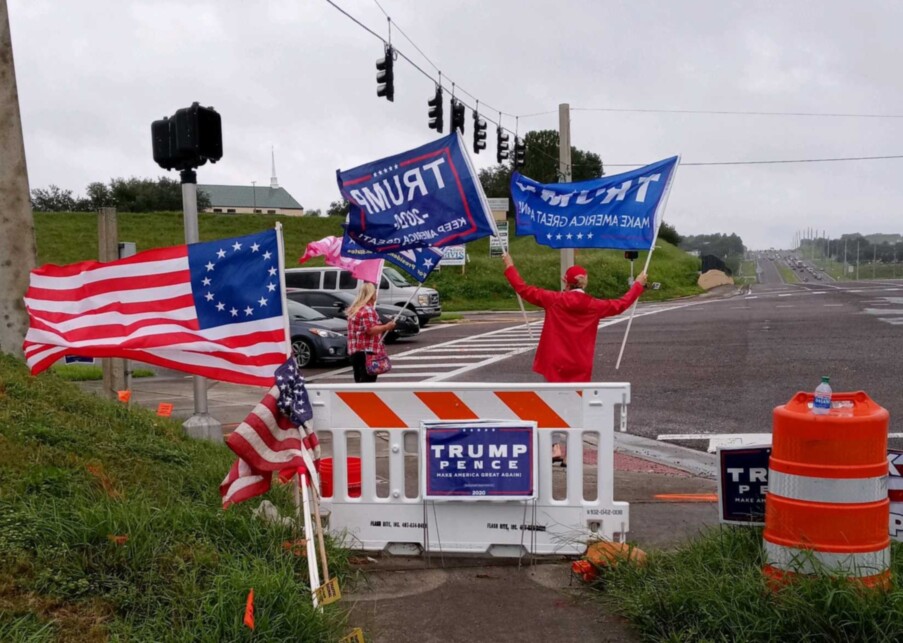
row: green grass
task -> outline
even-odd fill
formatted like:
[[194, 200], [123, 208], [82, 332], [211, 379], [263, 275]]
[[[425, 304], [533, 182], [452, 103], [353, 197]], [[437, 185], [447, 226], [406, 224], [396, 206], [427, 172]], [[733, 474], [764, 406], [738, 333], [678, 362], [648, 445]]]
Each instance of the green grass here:
[[790, 284], [799, 283], [799, 279], [795, 271], [790, 268], [786, 265], [781, 263], [776, 263], [776, 266], [784, 282]]
[[[597, 582], [603, 600], [630, 620], [645, 641], [706, 641], [741, 642], [832, 641], [893, 642], [903, 640], [903, 590], [896, 588], [888, 592], [864, 591], [851, 583], [825, 576], [806, 578], [774, 592], [768, 589], [761, 573], [762, 562], [762, 530], [749, 528], [722, 528], [709, 531], [675, 552], [650, 553], [646, 566], [624, 565], [603, 574]], [[903, 572], [903, 545], [893, 543], [893, 574], [898, 580]]]
[[[22, 362], [0, 354], [0, 641], [336, 641], [342, 633], [342, 607], [333, 606], [320, 613], [310, 607], [306, 560], [284, 550], [281, 543], [292, 537], [290, 528], [270, 526], [251, 517], [254, 501], [222, 511], [218, 486], [235, 457], [225, 446], [186, 439], [177, 422], [91, 396], [52, 374], [31, 377]], [[257, 630], [252, 632], [241, 624], [247, 592], [254, 587]], [[285, 513], [292, 512], [289, 491], [280, 487], [267, 495]], [[332, 550], [331, 561], [344, 579], [343, 550]], [[129, 536], [124, 545], [114, 543], [110, 536]]]
[[[469, 310], [514, 310], [518, 308], [517, 298], [503, 276], [503, 264], [500, 258], [489, 258], [489, 239], [481, 239], [468, 245], [469, 262], [463, 276], [459, 267], [450, 267], [434, 272], [425, 284], [440, 291], [444, 310], [451, 312]], [[342, 235], [341, 218], [294, 217], [263, 215], [199, 214], [199, 236], [202, 241], [241, 235], [263, 230], [280, 220], [283, 224], [287, 267], [296, 266], [308, 242], [332, 235]], [[97, 219], [94, 213], [34, 213], [39, 264], [51, 262], [63, 264], [97, 258]], [[656, 281], [662, 284], [659, 290], [648, 290], [642, 298], [648, 302], [701, 293], [696, 283], [699, 260], [660, 240], [650, 266], [650, 282]], [[139, 250], [184, 243], [184, 231], [181, 213], [130, 214], [119, 213], [119, 240], [136, 242]], [[608, 298], [619, 297], [626, 291], [630, 265], [620, 250], [578, 250], [575, 261], [586, 267], [590, 275], [588, 291], [595, 296]], [[521, 274], [529, 282], [546, 288], [559, 289], [560, 252], [534, 243], [533, 237], [517, 237], [512, 230], [510, 251]], [[635, 263], [635, 272], [642, 269], [647, 253], [641, 252]], [[305, 265], [323, 265], [322, 259], [315, 259]]]
[[[880, 279], [893, 279], [903, 277], [903, 263], [892, 264], [874, 263], [863, 261], [859, 267], [859, 280]], [[853, 265], [853, 273], [844, 273], [844, 266], [842, 262], [820, 258], [815, 260], [816, 265], [837, 281], [857, 279], [855, 263]]]
[[[55, 364], [51, 368], [55, 375], [64, 380], [69, 381], [100, 381], [103, 377], [101, 366], [86, 364]], [[149, 369], [136, 368], [131, 371], [131, 376], [135, 378], [140, 378], [155, 377], [155, 372]]]

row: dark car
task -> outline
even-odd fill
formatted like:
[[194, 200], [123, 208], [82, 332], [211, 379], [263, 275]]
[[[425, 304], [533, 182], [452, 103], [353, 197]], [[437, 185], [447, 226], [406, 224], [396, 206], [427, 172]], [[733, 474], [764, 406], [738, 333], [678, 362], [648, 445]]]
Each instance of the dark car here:
[[[343, 319], [347, 319], [345, 312], [355, 299], [354, 293], [338, 291], [326, 291], [299, 289], [287, 289], [287, 296], [289, 300], [304, 304], [327, 316]], [[386, 335], [385, 342], [392, 343], [401, 337], [410, 337], [416, 335], [420, 332], [420, 326], [418, 318], [414, 312], [397, 306], [377, 304], [375, 308], [380, 318], [380, 323], [385, 323], [400, 314], [397, 320], [395, 329]]]
[[289, 300], [287, 304], [293, 355], [299, 368], [305, 368], [317, 363], [347, 360], [347, 326], [345, 322], [328, 317], [309, 307], [297, 302]]

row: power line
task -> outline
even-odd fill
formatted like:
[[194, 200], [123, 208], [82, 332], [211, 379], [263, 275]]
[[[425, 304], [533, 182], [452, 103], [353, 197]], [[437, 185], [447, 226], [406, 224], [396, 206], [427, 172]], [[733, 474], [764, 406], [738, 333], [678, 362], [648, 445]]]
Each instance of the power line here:
[[618, 108], [592, 108], [572, 107], [572, 111], [616, 112], [625, 113], [662, 113], [685, 114], [720, 115], [764, 116], [824, 117], [833, 118], [869, 118], [880, 119], [887, 118], [896, 119], [903, 118], [903, 114], [878, 114], [844, 113], [791, 112], [747, 111], [715, 110], [670, 109]]
[[[801, 159], [785, 160], [734, 161], [718, 162], [687, 162], [681, 161], [681, 167], [688, 166], [715, 166], [748, 165], [789, 164], [816, 163], [853, 161], [883, 160], [894, 159], [903, 159], [903, 155], [885, 155], [881, 156], [840, 157], [828, 158]], [[609, 167], [641, 167], [647, 163], [620, 164], [608, 163], [603, 164]]]

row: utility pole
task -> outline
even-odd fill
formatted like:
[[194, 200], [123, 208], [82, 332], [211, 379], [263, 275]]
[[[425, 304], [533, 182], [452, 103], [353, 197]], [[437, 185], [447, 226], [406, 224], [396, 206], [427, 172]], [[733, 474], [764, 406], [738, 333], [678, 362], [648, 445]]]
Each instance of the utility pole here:
[[[571, 182], [572, 178], [570, 129], [569, 104], [565, 103], [559, 105], [559, 182]], [[560, 276], [562, 280], [568, 268], [575, 264], [574, 251], [571, 247], [560, 250]], [[562, 288], [565, 286], [562, 281]]]
[[253, 200], [253, 212], [256, 213], [256, 181], [251, 181], [252, 182]]
[[872, 264], [873, 268], [873, 279], [877, 278], [876, 277], [876, 262], [877, 248], [877, 244], [873, 244], [873, 260]]
[[858, 282], [859, 278], [860, 256], [860, 239], [857, 239], [857, 250], [856, 273], [856, 279]]
[[[119, 252], [117, 214], [116, 208], [106, 207], [98, 209], [98, 259], [102, 262], [110, 262], [119, 259]], [[118, 400], [118, 392], [129, 388], [127, 360], [121, 358], [103, 358], [101, 362], [103, 379], [103, 390], [106, 397], [112, 400]]]
[[848, 272], [847, 269], [848, 262], [847, 261], [847, 240], [848, 239], [844, 238], [843, 261], [843, 279], [846, 280]]
[[0, 0], [0, 160], [0, 201], [3, 205], [3, 214], [0, 218], [0, 256], [3, 264], [0, 268], [0, 351], [22, 358], [22, 344], [28, 328], [28, 316], [22, 298], [28, 287], [30, 272], [36, 264], [36, 247], [17, 88], [9, 22], [7, 0]]

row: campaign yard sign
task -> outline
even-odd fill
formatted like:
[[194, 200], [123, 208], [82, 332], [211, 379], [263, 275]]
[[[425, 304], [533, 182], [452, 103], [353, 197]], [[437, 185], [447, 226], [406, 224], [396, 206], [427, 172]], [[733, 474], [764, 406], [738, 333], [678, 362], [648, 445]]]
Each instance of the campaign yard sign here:
[[424, 498], [428, 500], [523, 500], [537, 498], [536, 473], [537, 469], [536, 422], [523, 422], [480, 420], [476, 421], [431, 421], [421, 423]]
[[542, 184], [516, 172], [511, 177], [511, 192], [515, 207], [517, 235], [533, 235], [537, 243], [554, 248], [610, 248], [628, 250], [642, 250], [650, 248], [658, 228], [657, 212], [676, 169], [679, 157], [675, 156], [626, 173], [573, 183]]
[[764, 525], [765, 519], [765, 505], [768, 482], [769, 459], [771, 454], [771, 446], [757, 447], [719, 447], [717, 456], [719, 465], [718, 472], [718, 493], [720, 522], [725, 524]]
[[380, 253], [430, 247], [439, 248], [449, 245], [465, 243], [497, 232], [487, 199], [459, 133], [455, 132], [418, 148], [343, 171], [337, 170], [338, 186], [343, 196], [350, 203], [345, 229], [348, 236], [361, 246]]

